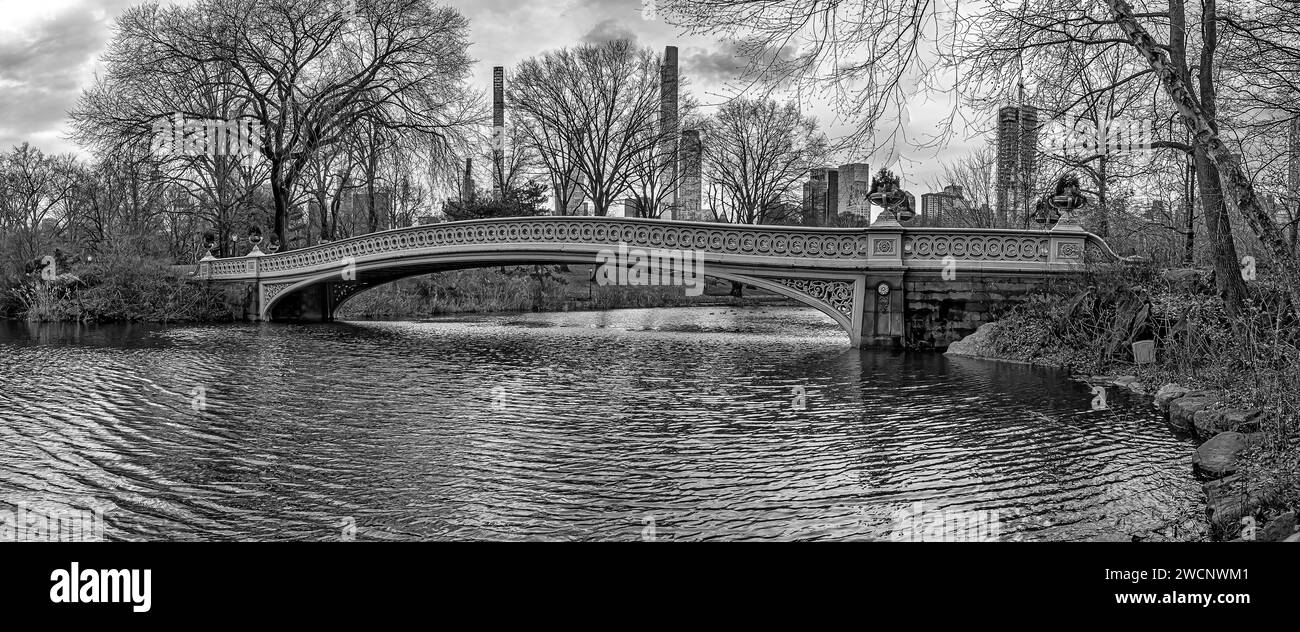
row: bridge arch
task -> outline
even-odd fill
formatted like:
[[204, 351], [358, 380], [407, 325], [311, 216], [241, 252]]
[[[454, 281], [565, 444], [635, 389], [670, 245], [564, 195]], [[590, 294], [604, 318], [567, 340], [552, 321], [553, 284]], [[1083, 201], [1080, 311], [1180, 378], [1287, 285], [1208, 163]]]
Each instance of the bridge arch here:
[[[529, 254], [479, 253], [435, 254], [404, 261], [401, 267], [395, 269], [390, 261], [356, 262], [345, 277], [342, 270], [328, 271], [270, 286], [259, 308], [259, 320], [277, 320], [277, 306], [319, 301], [318, 314], [306, 316], [311, 320], [332, 320], [335, 313], [349, 301], [367, 291], [407, 278], [427, 274], [457, 270], [519, 265], [592, 265], [596, 263], [595, 256], [581, 256], [574, 253], [538, 253]], [[840, 305], [820, 299], [777, 280], [746, 273], [725, 265], [706, 265], [702, 268], [704, 276], [745, 284], [778, 294], [821, 312], [842, 328], [851, 341], [856, 342], [851, 307], [841, 301]]]
[[1022, 299], [1054, 275], [1077, 272], [1086, 259], [1116, 260], [1113, 251], [1101, 240], [1065, 218], [1051, 230], [907, 228], [882, 216], [871, 227], [850, 229], [791, 226], [756, 226], [627, 218], [546, 216], [463, 221], [393, 229], [283, 253], [201, 261], [195, 280], [247, 284], [254, 289], [249, 318], [269, 320], [294, 317], [312, 320], [330, 320], [333, 310], [364, 289], [414, 275], [453, 269], [528, 264], [594, 264], [600, 251], [614, 248], [690, 250], [703, 262], [705, 276], [737, 281], [772, 291], [818, 309], [846, 330], [853, 345], [893, 347], [916, 342], [941, 348], [994, 317], [998, 304]]

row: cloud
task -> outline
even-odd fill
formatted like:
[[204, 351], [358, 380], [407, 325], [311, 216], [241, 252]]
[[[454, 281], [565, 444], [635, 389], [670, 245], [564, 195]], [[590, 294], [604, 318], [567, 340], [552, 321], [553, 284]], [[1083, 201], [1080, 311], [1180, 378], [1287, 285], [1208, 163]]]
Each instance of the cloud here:
[[719, 43], [718, 47], [713, 49], [697, 47], [688, 48], [681, 58], [681, 62], [684, 72], [705, 83], [722, 84], [737, 79], [752, 67], [761, 69], [773, 64], [777, 66], [791, 62], [796, 54], [795, 47], [788, 45], [780, 50], [764, 45], [760, 42], [727, 41]]
[[[32, 15], [26, 20], [14, 20], [21, 23], [21, 28], [10, 27], [0, 34], [0, 148], [39, 138], [55, 137], [64, 125], [66, 112], [74, 106], [95, 59], [108, 37], [107, 23], [111, 18], [106, 11], [79, 6], [70, 6], [63, 10], [44, 15]], [[55, 148], [42, 146], [47, 151]]]
[[635, 43], [638, 35], [616, 18], [609, 18], [598, 23], [580, 39], [583, 44], [598, 44], [614, 40], [624, 39]]
[[731, 47], [725, 47], [716, 51], [703, 48], [688, 48], [680, 57], [682, 72], [701, 82], [717, 84], [725, 83], [737, 77], [745, 67], [745, 62], [737, 57]]

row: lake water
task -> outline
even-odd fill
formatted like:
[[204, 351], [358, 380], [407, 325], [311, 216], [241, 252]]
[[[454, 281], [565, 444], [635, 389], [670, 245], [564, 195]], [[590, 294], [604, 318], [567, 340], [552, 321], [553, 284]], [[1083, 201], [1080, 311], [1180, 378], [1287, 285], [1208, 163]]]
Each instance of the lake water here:
[[614, 540], [805, 539], [969, 539], [977, 535], [1005, 540], [1072, 540], [1124, 536], [1187, 523], [1204, 505], [1189, 470], [1192, 445], [1171, 433], [1148, 400], [1110, 388], [1107, 410], [1092, 410], [1093, 392], [1058, 371], [921, 353], [854, 350], [831, 320], [808, 308], [688, 308], [474, 316], [421, 321], [177, 326], [0, 323], [0, 511], [45, 503], [102, 508], [106, 540], [397, 540], [428, 539]]

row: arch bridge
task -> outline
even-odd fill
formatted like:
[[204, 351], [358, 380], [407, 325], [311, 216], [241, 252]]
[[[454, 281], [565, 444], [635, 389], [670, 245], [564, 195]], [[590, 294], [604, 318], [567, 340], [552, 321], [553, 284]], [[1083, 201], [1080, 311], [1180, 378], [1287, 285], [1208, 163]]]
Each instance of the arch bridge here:
[[379, 232], [283, 253], [199, 261], [195, 279], [214, 283], [243, 284], [248, 294], [246, 318], [265, 321], [330, 321], [339, 307], [361, 291], [410, 276], [466, 268], [529, 264], [595, 264], [599, 253], [620, 248], [693, 251], [701, 261], [704, 275], [760, 287], [818, 309], [841, 326], [854, 346], [944, 348], [1059, 276], [1079, 271], [1085, 262], [1119, 259], [1103, 241], [1067, 219], [1048, 230], [907, 228], [885, 217], [864, 229], [740, 225], [632, 218], [547, 216], [477, 220], [415, 226]]

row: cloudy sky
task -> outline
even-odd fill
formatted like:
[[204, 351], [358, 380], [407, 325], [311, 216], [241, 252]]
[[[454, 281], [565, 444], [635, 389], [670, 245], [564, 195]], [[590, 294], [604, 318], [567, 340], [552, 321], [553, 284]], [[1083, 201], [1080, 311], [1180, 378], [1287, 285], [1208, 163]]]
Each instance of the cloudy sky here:
[[[47, 152], [81, 152], [66, 136], [68, 132], [66, 114], [74, 105], [82, 87], [93, 75], [118, 13], [139, 0], [0, 0], [0, 148], [28, 142]], [[458, 8], [470, 19], [473, 43], [471, 54], [478, 62], [474, 79], [482, 88], [490, 85], [493, 65], [510, 67], [525, 58], [553, 48], [622, 37], [660, 50], [667, 45], [679, 46], [680, 71], [703, 104], [716, 104], [734, 93], [731, 81], [742, 62], [729, 54], [727, 44], [706, 37], [684, 35], [670, 24], [642, 18], [641, 0], [451, 0], [447, 3]], [[944, 151], [900, 149], [906, 159], [894, 165], [912, 184], [927, 185], [937, 176], [940, 160], [950, 160], [983, 143], [982, 139], [957, 138]], [[926, 134], [948, 110], [917, 97], [912, 106], [909, 134]], [[831, 135], [847, 128], [836, 122], [828, 107], [808, 103], [807, 113], [817, 116]], [[887, 152], [864, 158], [875, 170]], [[859, 148], [852, 158], [863, 159], [869, 148]]]

